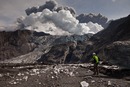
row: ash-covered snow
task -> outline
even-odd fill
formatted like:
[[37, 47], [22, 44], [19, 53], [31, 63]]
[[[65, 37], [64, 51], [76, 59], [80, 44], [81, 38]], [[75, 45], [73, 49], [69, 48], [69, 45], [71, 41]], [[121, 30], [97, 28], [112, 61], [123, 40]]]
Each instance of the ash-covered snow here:
[[79, 84], [81, 84], [81, 87], [88, 87], [89, 85], [90, 84], [85, 81], [83, 81]]
[[2, 73], [1, 75], [0, 73], [0, 77], [3, 77]]
[[108, 86], [112, 85], [110, 80], [109, 82], [108, 80]]
[[[23, 67], [17, 68], [19, 67], [13, 67], [13, 69], [18, 69], [20, 70], [15, 73], [10, 72], [0, 73], [0, 82], [2, 82], [1, 84], [4, 82], [4, 85], [7, 84], [7, 85], [1, 87], [9, 87], [7, 86], [8, 85], [10, 85], [10, 87], [24, 87], [28, 85], [28, 87], [36, 87], [31, 85], [38, 85], [40, 87], [46, 87], [50, 86], [57, 87], [57, 86], [62, 87], [62, 86], [67, 87], [95, 87], [95, 85], [99, 87], [110, 87], [108, 86], [117, 87], [129, 87], [127, 83], [127, 82], [122, 79], [118, 79], [110, 77], [108, 78], [106, 78], [106, 75], [101, 74], [101, 72], [99, 76], [92, 76], [93, 72], [88, 68], [93, 65], [89, 64], [62, 64], [64, 65], [58, 64], [60, 65], [36, 65], [32, 67], [33, 66]], [[5, 82], [2, 80], [7, 79], [6, 82]]]
[[108, 69], [113, 69], [117, 70], [121, 68], [122, 67], [120, 67], [116, 65], [114, 65], [110, 66], [106, 65], [101, 66]]
[[[53, 67], [55, 66], [46, 66], [46, 68], [41, 68], [43, 69], [36, 68], [28, 70], [25, 72], [20, 72], [14, 77], [16, 78], [12, 77], [14, 78], [10, 81], [9, 80], [9, 84], [13, 85], [20, 84], [22, 83], [20, 82], [27, 81], [28, 81], [29, 77], [32, 76], [39, 76], [40, 78], [41, 74], [48, 73], [48, 76], [49, 75], [51, 75], [47, 77], [53, 79], [58, 78], [60, 77], [58, 76], [62, 73], [63, 75], [63, 73], [67, 75], [68, 77], [72, 76], [72, 77], [76, 75], [74, 74], [78, 74], [74, 71], [79, 68], [77, 67], [79, 66], [70, 66], [72, 65], [68, 66], [56, 65], [58, 66]], [[24, 68], [26, 67], [16, 67], [16, 69], [19, 69]], [[8, 73], [5, 75], [9, 76], [12, 74]], [[38, 84], [41, 84], [41, 82], [38, 82]], [[0, 74], [1, 77], [4, 75]], [[49, 72], [51, 73], [49, 74], [48, 72]], [[28, 67], [29, 69], [29, 66]]]
[[28, 76], [24, 76], [23, 78], [26, 82], [28, 80]]
[[61, 66], [55, 66], [54, 69], [54, 73], [57, 75], [61, 73], [64, 73], [69, 76], [75, 76], [74, 73], [74, 71], [79, 67], [73, 66], [72, 66], [70, 70], [69, 66], [63, 66], [65, 67]]

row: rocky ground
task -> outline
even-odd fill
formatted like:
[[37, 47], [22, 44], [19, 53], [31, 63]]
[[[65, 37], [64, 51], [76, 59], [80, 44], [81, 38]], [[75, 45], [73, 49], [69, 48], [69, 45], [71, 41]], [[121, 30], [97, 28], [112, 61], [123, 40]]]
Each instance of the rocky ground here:
[[[92, 64], [66, 64], [62, 65], [25, 65], [17, 66], [19, 65], [11, 66], [7, 65], [5, 66], [1, 66], [0, 71], [0, 87], [130, 87], [130, 80], [129, 76], [127, 76], [119, 78], [107, 75], [104, 73], [103, 75], [103, 70], [100, 70], [100, 74], [97, 76], [92, 75], [93, 73], [92, 68]], [[107, 68], [106, 69], [112, 68], [112, 66], [101, 66], [99, 67], [103, 67], [99, 69]], [[113, 70], [115, 70], [119, 69], [119, 67], [113, 67]], [[84, 85], [86, 86], [83, 86]]]

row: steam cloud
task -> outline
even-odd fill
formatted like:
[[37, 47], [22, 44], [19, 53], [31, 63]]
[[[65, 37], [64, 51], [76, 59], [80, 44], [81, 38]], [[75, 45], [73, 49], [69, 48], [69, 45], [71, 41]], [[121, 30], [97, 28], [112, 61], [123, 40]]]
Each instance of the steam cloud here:
[[25, 11], [27, 15], [30, 15], [32, 13], [42, 12], [43, 10], [47, 8], [48, 9], [52, 11], [52, 10], [58, 5], [56, 1], [46, 1], [46, 3], [45, 4], [38, 7], [34, 7], [26, 9]]
[[43, 5], [38, 7], [34, 7], [26, 9], [27, 16], [25, 17], [21, 17], [17, 19], [17, 23], [8, 27], [4, 27], [2, 25], [0, 28], [1, 31], [13, 31], [18, 29], [22, 29], [35, 30], [33, 31], [48, 33], [52, 35], [70, 35], [74, 34], [81, 35], [89, 33], [96, 33], [104, 28], [100, 25], [99, 24], [90, 22], [86, 23], [79, 23], [79, 19], [78, 21], [75, 16], [76, 13], [74, 9], [70, 7], [66, 7], [60, 6], [62, 7], [56, 7], [59, 5], [54, 1], [48, 1]]
[[16, 31], [17, 30], [19, 26], [17, 24], [13, 24], [6, 27], [4, 26], [0, 26], [0, 31]]
[[81, 35], [89, 33], [96, 33], [102, 29], [104, 28], [100, 25], [99, 25], [96, 23], [88, 22], [90, 23], [79, 23], [79, 22], [75, 17], [76, 12], [75, 11], [73, 8], [69, 7], [65, 6], [67, 7], [60, 6], [62, 7], [58, 7], [58, 5], [56, 1], [47, 1], [44, 5], [37, 7], [35, 7], [29, 8], [25, 10], [27, 15], [28, 15], [27, 17], [20, 19], [19, 20], [21, 24], [21, 26], [25, 26], [26, 28], [27, 29], [32, 30], [32, 29], [39, 32], [43, 32], [48, 33], [52, 35], [67, 35], [76, 34]]
[[69, 10], [74, 17], [76, 13], [76, 11], [71, 7], [59, 7], [54, 11], [58, 11], [57, 12], [64, 9], [65, 10]]
[[41, 12], [45, 9], [49, 9], [51, 11], [57, 11], [57, 12], [64, 9], [64, 10], [68, 10], [72, 13], [70, 14], [73, 14], [73, 17], [76, 13], [75, 10], [71, 7], [66, 7], [68, 6], [62, 7], [64, 6], [58, 7], [58, 5], [56, 1], [46, 1], [46, 3], [45, 4], [38, 7], [34, 7], [26, 9], [25, 11], [27, 15], [29, 15], [33, 13]]
[[99, 25], [96, 23], [88, 22], [90, 23], [79, 23], [79, 21], [71, 14], [69, 10], [64, 10], [64, 9], [57, 12], [58, 11], [50, 11], [49, 9], [45, 9], [41, 12], [39, 12], [31, 14], [24, 19], [23, 18], [23, 23], [26, 27], [26, 29], [34, 29], [35, 31], [49, 33], [52, 35], [66, 35], [70, 34], [68, 35], [74, 34], [81, 35], [89, 33], [95, 33], [104, 28], [100, 25]]

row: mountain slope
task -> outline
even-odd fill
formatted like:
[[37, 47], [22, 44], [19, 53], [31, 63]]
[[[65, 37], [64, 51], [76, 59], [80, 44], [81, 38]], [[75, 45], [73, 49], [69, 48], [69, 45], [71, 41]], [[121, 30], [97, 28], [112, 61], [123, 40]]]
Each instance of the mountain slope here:
[[93, 34], [83, 35], [79, 35], [63, 36], [55, 36], [47, 34], [43, 32], [38, 32], [27, 30], [16, 30], [18, 31], [8, 32], [3, 32], [5, 31], [0, 32], [0, 61], [2, 61], [2, 63], [33, 63], [37, 61], [40, 57], [46, 53], [53, 47], [55, 47], [57, 49], [58, 49], [57, 46], [59, 46], [59, 44], [64, 44], [70, 41], [85, 41], [89, 39], [92, 35]]
[[36, 47], [35, 46], [34, 44], [30, 42], [30, 38], [31, 32], [27, 30], [21, 31], [22, 30], [18, 30], [14, 32], [0, 32], [0, 60], [3, 60], [8, 59], [12, 57], [14, 57], [25, 54], [31, 51], [34, 51], [32, 50]]
[[91, 52], [97, 52], [98, 54], [102, 59], [102, 60], [106, 60], [113, 64], [116, 64], [121, 65], [127, 67], [129, 67], [130, 62], [130, 58], [129, 55], [130, 57], [129, 51], [130, 53], [130, 43], [129, 45], [130, 37], [130, 14], [129, 16], [113, 21], [112, 21], [108, 27], [108, 28], [105, 29], [94, 35], [90, 40], [93, 44], [93, 45], [90, 49], [86, 51], [87, 55], [85, 56], [91, 57], [89, 56], [93, 53]]

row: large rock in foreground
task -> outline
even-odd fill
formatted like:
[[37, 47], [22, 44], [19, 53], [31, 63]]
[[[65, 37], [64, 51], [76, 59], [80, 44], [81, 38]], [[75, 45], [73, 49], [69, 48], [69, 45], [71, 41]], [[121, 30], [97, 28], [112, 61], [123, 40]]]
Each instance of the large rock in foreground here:
[[118, 41], [116, 42], [112, 43], [114, 44], [109, 45], [105, 48], [105, 52], [107, 59], [107, 61], [108, 59], [110, 63], [120, 65], [127, 67], [129, 67], [130, 68], [129, 64], [130, 66], [130, 41]]

